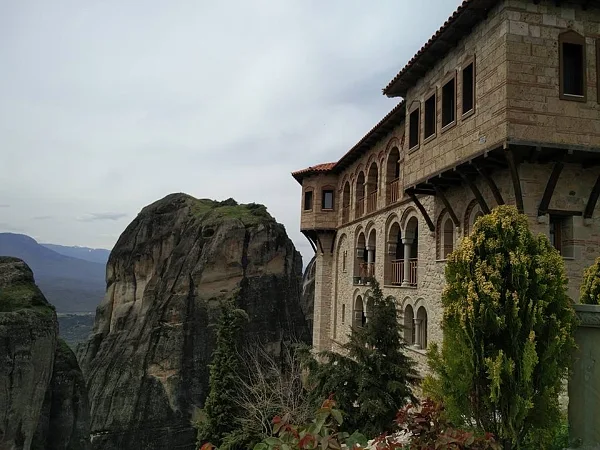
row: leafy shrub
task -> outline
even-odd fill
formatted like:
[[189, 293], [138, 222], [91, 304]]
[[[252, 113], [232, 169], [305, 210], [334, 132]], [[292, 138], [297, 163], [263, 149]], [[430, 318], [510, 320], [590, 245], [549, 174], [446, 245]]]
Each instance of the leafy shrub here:
[[592, 304], [596, 305], [600, 304], [600, 257], [597, 258], [593, 264], [584, 271], [583, 281], [580, 290], [580, 302], [584, 304]]
[[462, 240], [460, 247], [450, 255], [446, 268], [446, 287], [441, 298], [444, 309], [442, 346], [433, 345], [428, 357], [434, 376], [425, 381], [427, 392], [442, 399], [450, 419], [459, 426], [475, 424], [479, 429], [493, 432], [502, 442], [505, 448], [523, 448], [523, 442], [528, 441], [540, 448], [548, 448], [552, 430], [560, 423], [558, 399], [562, 381], [567, 373], [574, 344], [575, 315], [566, 291], [566, 279], [563, 260], [545, 236], [534, 237], [529, 229], [527, 218], [513, 207], [503, 205], [477, 221], [471, 235]]

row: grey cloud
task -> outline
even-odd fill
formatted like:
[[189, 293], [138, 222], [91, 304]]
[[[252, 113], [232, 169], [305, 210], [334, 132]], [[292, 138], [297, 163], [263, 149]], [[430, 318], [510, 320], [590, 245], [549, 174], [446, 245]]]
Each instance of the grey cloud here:
[[32, 217], [32, 220], [40, 221], [49, 220], [54, 218], [54, 216], [50, 215], [41, 215], [43, 216], [38, 216]]
[[91, 213], [78, 217], [77, 220], [83, 222], [107, 221], [116, 221], [127, 216], [127, 213], [112, 213]]
[[8, 204], [0, 204], [0, 208], [10, 208], [10, 205]]

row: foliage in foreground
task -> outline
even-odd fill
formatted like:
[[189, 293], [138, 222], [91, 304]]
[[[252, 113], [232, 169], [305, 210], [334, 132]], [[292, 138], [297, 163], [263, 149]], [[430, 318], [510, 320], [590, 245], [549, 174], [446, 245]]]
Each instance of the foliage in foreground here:
[[478, 429], [492, 432], [502, 440], [504, 448], [522, 448], [525, 441], [546, 449], [560, 420], [558, 400], [562, 380], [567, 373], [574, 344], [575, 315], [566, 291], [566, 279], [563, 260], [545, 236], [534, 237], [529, 230], [526, 216], [518, 213], [515, 207], [502, 206], [477, 221], [472, 234], [464, 239], [459, 247], [449, 258], [446, 269], [446, 287], [442, 296], [444, 311], [442, 325], [444, 336], [441, 348], [433, 345], [429, 355], [434, 376], [426, 380], [426, 391], [442, 399], [450, 419], [460, 426], [476, 425]]
[[212, 442], [220, 445], [225, 436], [235, 430], [235, 421], [231, 420], [236, 414], [236, 405], [234, 400], [236, 396], [236, 378], [241, 366], [237, 350], [237, 337], [242, 324], [248, 319], [246, 312], [240, 309], [236, 308], [233, 300], [226, 300], [221, 305], [221, 313], [217, 325], [217, 333], [216, 346], [214, 350], [210, 367], [209, 385], [210, 389], [203, 412], [203, 416], [198, 425], [198, 442]]
[[593, 264], [584, 271], [583, 280], [580, 290], [581, 297], [580, 298], [580, 302], [584, 304], [592, 304], [596, 305], [600, 304], [600, 257], [595, 260], [594, 264]]
[[415, 375], [414, 363], [405, 353], [405, 344], [395, 302], [392, 297], [385, 298], [376, 280], [372, 280], [372, 294], [367, 300], [369, 319], [364, 327], [353, 330], [347, 343], [342, 346], [341, 353], [333, 352], [321, 352], [319, 359], [307, 358], [310, 391], [314, 398], [319, 399], [327, 398], [333, 392], [340, 408], [344, 413], [344, 431], [358, 430], [368, 436], [375, 436], [391, 428], [396, 413], [409, 399], [413, 399], [410, 382]]

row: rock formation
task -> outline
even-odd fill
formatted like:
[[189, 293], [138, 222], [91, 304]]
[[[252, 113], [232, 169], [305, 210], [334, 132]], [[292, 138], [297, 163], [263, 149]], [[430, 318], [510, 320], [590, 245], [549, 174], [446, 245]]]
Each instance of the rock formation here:
[[89, 409], [83, 376], [72, 351], [58, 337], [58, 324], [53, 306], [48, 303], [34, 282], [33, 274], [25, 263], [15, 258], [0, 257], [0, 362], [0, 450], [89, 450]]
[[221, 202], [198, 200], [183, 194], [172, 194], [144, 208], [120, 237], [110, 256], [107, 268], [107, 294], [97, 310], [94, 330], [88, 342], [78, 348], [78, 356], [88, 383], [91, 403], [93, 448], [105, 450], [195, 449], [195, 431], [191, 423], [194, 413], [202, 407], [208, 391], [208, 366], [214, 346], [214, 332], [211, 325], [215, 323], [220, 299], [235, 297], [239, 306], [247, 311], [251, 321], [245, 326], [243, 340], [248, 343], [260, 341], [276, 352], [282, 342], [292, 338], [310, 341], [310, 335], [300, 303], [302, 261], [300, 256], [287, 236], [284, 227], [276, 222], [260, 204], [238, 205], [232, 200]]
[[302, 308], [306, 315], [312, 337], [313, 316], [314, 308], [315, 286], [316, 257], [313, 257], [305, 269], [302, 282]]

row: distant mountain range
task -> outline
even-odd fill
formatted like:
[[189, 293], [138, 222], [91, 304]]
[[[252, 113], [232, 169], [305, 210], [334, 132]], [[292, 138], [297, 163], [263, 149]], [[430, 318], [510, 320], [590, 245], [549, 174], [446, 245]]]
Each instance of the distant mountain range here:
[[95, 249], [86, 247], [74, 246], [65, 246], [45, 243], [41, 243], [41, 245], [63, 255], [101, 264], [106, 265], [111, 250], [101, 249]]
[[[91, 249], [75, 247], [54, 246], [50, 249], [47, 244], [42, 245], [29, 236], [11, 233], [0, 233], [0, 255], [17, 257], [25, 261], [33, 271], [36, 282], [47, 298], [56, 308], [58, 312], [94, 312], [104, 295], [105, 289], [106, 257], [102, 257], [104, 251], [86, 251]], [[77, 253], [86, 255], [87, 259], [70, 256]]]

